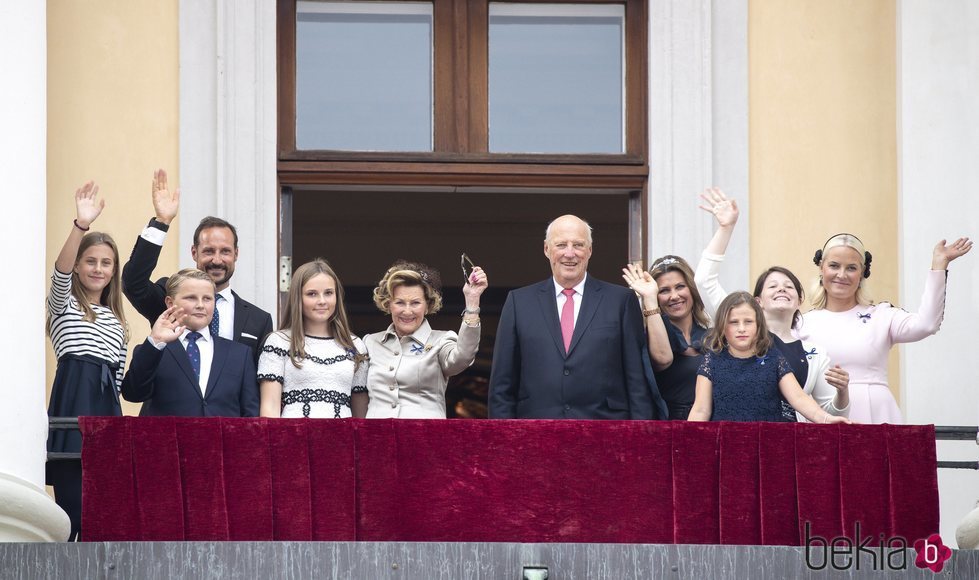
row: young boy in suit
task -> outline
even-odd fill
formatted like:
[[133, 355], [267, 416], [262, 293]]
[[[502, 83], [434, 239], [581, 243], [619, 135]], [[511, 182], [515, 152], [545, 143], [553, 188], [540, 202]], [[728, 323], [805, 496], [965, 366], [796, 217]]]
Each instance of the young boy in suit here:
[[251, 351], [247, 346], [211, 334], [209, 326], [214, 310], [215, 286], [208, 274], [197, 269], [191, 268], [182, 270], [167, 280], [165, 303], [167, 308], [156, 320], [146, 341], [137, 347], [121, 387], [123, 397], [130, 402], [143, 402], [140, 416], [258, 416], [259, 400], [255, 366]]

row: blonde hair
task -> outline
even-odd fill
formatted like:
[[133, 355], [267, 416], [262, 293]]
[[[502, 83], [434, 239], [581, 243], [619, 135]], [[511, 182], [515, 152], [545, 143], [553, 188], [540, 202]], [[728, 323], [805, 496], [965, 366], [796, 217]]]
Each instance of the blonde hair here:
[[[861, 278], [854, 296], [858, 305], [869, 305], [873, 303], [869, 296], [868, 285], [865, 280], [870, 276], [872, 256], [865, 248], [861, 240], [852, 234], [846, 233], [840, 233], [829, 238], [821, 249], [816, 252], [813, 259], [814, 263], [820, 268], [828, 250], [838, 247], [847, 247], [856, 251], [859, 256], [860, 264], [862, 268]], [[811, 289], [812, 298], [811, 303], [815, 309], [822, 309], [826, 307], [827, 297], [821, 273]]]
[[760, 305], [751, 294], [745, 291], [740, 291], [729, 294], [718, 307], [715, 324], [710, 330], [705, 338], [704, 344], [710, 351], [718, 353], [728, 346], [725, 334], [728, 319], [732, 310], [737, 307], [746, 304], [750, 306], [755, 313], [757, 332], [753, 344], [756, 356], [764, 356], [771, 347], [772, 341], [762, 309]]
[[705, 329], [711, 325], [703, 302], [694, 279], [694, 273], [691, 267], [683, 258], [673, 255], [666, 255], [656, 259], [648, 271], [656, 282], [661, 275], [671, 272], [677, 272], [682, 276], [691, 294], [693, 301], [692, 313], [694, 322]]
[[[108, 246], [113, 255], [113, 271], [106, 286], [102, 290], [99, 300], [99, 304], [110, 309], [123, 328], [124, 334], [124, 341], [128, 342], [130, 334], [123, 307], [120, 273], [119, 253], [116, 243], [108, 233], [93, 231], [84, 235], [79, 245], [74, 264], [76, 268], [86, 250], [100, 244]], [[89, 299], [74, 267], [71, 273], [71, 294], [75, 299], [83, 315], [82, 319], [87, 322], [94, 323], [97, 316], [90, 304]], [[49, 315], [47, 322], [47, 332], [50, 337], [51, 324], [52, 320]]]
[[334, 340], [348, 353], [352, 355], [356, 370], [362, 362], [367, 361], [367, 356], [357, 350], [353, 342], [352, 333], [344, 303], [344, 291], [340, 280], [326, 260], [317, 258], [300, 266], [293, 275], [285, 308], [282, 313], [279, 328], [283, 335], [288, 337], [290, 345], [289, 352], [290, 361], [297, 368], [302, 368], [301, 360], [306, 357], [302, 297], [303, 288], [314, 277], [321, 274], [326, 275], [334, 281], [336, 293], [336, 305], [329, 321]]
[[424, 264], [399, 260], [388, 269], [373, 291], [373, 300], [378, 309], [386, 314], [390, 314], [390, 304], [395, 290], [400, 287], [421, 287], [423, 291], [427, 305], [427, 314], [435, 314], [442, 308], [441, 281], [438, 272]]
[[175, 298], [180, 286], [187, 280], [197, 280], [209, 282], [214, 290], [214, 283], [210, 276], [205, 272], [196, 268], [186, 268], [169, 277], [165, 285], [166, 297]]

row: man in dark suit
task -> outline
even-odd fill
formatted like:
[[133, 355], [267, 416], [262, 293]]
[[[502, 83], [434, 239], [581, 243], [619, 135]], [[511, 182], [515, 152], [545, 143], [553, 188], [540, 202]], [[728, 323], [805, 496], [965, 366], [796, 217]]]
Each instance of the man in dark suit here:
[[[212, 323], [212, 333], [248, 346], [257, 362], [261, 344], [273, 328], [270, 314], [243, 299], [229, 287], [238, 255], [238, 237], [235, 227], [221, 218], [205, 217], [195, 230], [191, 252], [198, 269], [207, 273], [214, 282], [217, 292], [215, 318]], [[124, 294], [137, 311], [152, 324], [166, 308], [164, 304], [166, 278], [162, 278], [154, 284], [150, 278], [156, 267], [169, 224], [176, 216], [179, 205], [179, 189], [171, 194], [168, 188], [166, 171], [158, 170], [154, 175], [152, 197], [156, 214], [137, 240], [130, 258], [122, 270], [122, 286]]]
[[143, 402], [140, 416], [257, 416], [259, 412], [259, 395], [254, 361], [248, 348], [238, 343], [211, 335], [209, 327], [214, 308], [214, 285], [207, 273], [191, 268], [180, 271], [167, 280], [166, 308], [157, 318], [146, 341], [136, 347], [121, 388], [123, 397], [130, 402]]
[[552, 277], [542, 282], [510, 292], [502, 312], [497, 333], [489, 390], [489, 413], [491, 418], [653, 419], [662, 412], [663, 406], [647, 359], [641, 314], [637, 298], [628, 288], [603, 282], [587, 275], [588, 262], [592, 253], [591, 227], [577, 216], [565, 215], [554, 220], [547, 229], [543, 252], [551, 263]]

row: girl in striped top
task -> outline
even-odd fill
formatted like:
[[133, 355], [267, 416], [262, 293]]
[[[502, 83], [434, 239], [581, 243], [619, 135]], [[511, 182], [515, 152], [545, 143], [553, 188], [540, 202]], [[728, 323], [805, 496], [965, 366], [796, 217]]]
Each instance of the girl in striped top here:
[[[92, 181], [75, 191], [76, 215], [72, 229], [56, 261], [47, 302], [47, 327], [58, 361], [48, 409], [48, 416], [121, 415], [118, 392], [123, 375], [128, 334], [122, 306], [118, 249], [111, 237], [101, 232], [89, 232], [90, 226], [104, 209], [104, 200], [97, 200], [98, 187]], [[80, 529], [81, 503], [81, 471], [79, 462], [55, 461], [47, 463], [47, 483], [54, 486], [56, 501], [68, 514], [71, 520], [71, 540], [77, 539]], [[80, 452], [81, 437], [78, 431], [54, 431], [49, 434], [48, 450], [55, 452]]]

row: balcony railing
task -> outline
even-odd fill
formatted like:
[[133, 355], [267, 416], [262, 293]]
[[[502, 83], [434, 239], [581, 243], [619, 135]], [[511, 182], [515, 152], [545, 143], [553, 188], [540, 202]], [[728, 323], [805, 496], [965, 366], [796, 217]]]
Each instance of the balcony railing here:
[[[950, 441], [972, 441], [979, 444], [979, 426], [935, 426], [935, 441], [943, 440]], [[49, 429], [56, 430], [78, 430], [78, 417], [49, 417]], [[944, 461], [940, 460], [936, 462], [938, 468], [979, 470], [979, 461]], [[74, 460], [80, 460], [81, 453], [47, 452], [47, 461]]]

